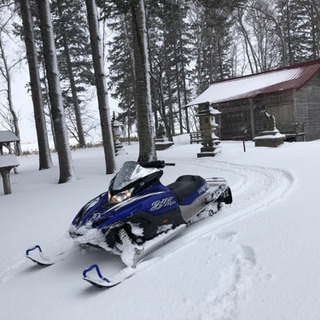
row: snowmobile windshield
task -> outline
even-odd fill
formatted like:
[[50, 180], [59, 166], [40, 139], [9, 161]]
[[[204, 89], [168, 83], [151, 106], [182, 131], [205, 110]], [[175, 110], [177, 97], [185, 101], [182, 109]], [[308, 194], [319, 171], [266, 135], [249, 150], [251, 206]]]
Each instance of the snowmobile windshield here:
[[161, 171], [160, 169], [156, 168], [146, 168], [142, 166], [138, 163], [134, 161], [129, 161], [124, 163], [122, 167], [113, 180], [113, 187], [112, 185], [113, 190], [121, 190], [133, 183], [147, 176], [156, 172]]

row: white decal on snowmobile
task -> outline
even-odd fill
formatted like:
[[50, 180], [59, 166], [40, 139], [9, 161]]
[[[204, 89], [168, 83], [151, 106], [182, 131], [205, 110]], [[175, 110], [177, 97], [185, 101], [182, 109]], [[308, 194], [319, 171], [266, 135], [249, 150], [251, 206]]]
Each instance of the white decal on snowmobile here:
[[208, 188], [208, 184], [207, 183], [203, 185], [198, 191], [198, 193], [199, 195], [205, 192]]
[[150, 210], [151, 211], [159, 210], [160, 208], [170, 206], [177, 203], [176, 202], [173, 198], [174, 197], [170, 197], [159, 200], [158, 200], [152, 203], [152, 206]]

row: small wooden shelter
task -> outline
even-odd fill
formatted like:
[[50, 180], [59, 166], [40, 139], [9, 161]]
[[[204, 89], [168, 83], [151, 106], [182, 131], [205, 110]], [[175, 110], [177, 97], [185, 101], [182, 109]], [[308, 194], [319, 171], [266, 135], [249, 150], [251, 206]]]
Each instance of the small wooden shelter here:
[[3, 183], [4, 194], [10, 194], [11, 192], [10, 173], [11, 169], [16, 168], [19, 164], [16, 156], [14, 153], [14, 149], [12, 146], [13, 143], [19, 143], [19, 138], [15, 134], [10, 131], [0, 131], [0, 172], [2, 177]]
[[220, 139], [226, 140], [237, 139], [242, 139], [247, 132], [249, 138], [254, 138], [261, 129], [262, 126], [260, 116], [262, 109], [275, 117], [278, 130], [282, 133], [286, 135], [287, 139], [302, 140], [312, 140], [320, 138], [320, 59], [295, 65], [251, 75], [213, 82], [210, 87], [199, 96], [188, 104], [186, 107], [205, 104], [209, 103], [214, 108], [219, 110], [222, 113], [218, 119], [220, 130]]

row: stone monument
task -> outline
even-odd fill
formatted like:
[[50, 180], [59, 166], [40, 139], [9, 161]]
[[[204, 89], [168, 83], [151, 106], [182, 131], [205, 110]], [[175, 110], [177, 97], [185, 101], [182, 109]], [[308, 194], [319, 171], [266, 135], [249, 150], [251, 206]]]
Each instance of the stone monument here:
[[266, 110], [262, 110], [260, 114], [262, 123], [262, 131], [253, 139], [256, 147], [264, 146], [267, 147], [277, 147], [283, 143], [285, 139], [285, 135], [280, 133], [278, 129], [276, 128], [276, 124], [275, 117], [272, 115], [268, 114]]

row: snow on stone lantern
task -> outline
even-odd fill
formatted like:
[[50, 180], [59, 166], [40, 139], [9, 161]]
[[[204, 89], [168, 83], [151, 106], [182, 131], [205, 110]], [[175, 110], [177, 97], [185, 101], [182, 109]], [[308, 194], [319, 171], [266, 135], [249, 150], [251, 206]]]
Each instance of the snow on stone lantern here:
[[199, 117], [200, 123], [200, 130], [204, 132], [204, 136], [201, 143], [203, 147], [201, 148], [200, 153], [197, 154], [197, 157], [209, 157], [207, 156], [214, 157], [220, 150], [220, 141], [216, 134], [218, 128], [218, 124], [216, 122], [215, 117], [222, 113], [212, 107], [211, 107], [209, 103], [199, 104], [199, 110], [196, 117]]
[[119, 138], [121, 138], [120, 137], [122, 133], [122, 129], [121, 131], [122, 124], [118, 121], [115, 119], [115, 115], [113, 115], [112, 125], [113, 135], [115, 151], [116, 156], [118, 154], [119, 150], [123, 148], [123, 146]]

